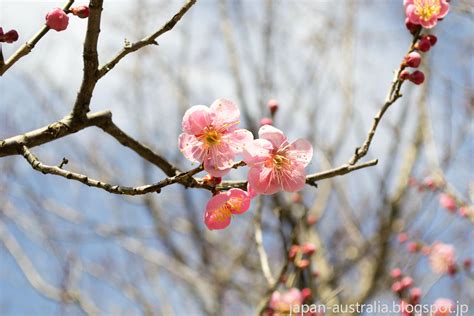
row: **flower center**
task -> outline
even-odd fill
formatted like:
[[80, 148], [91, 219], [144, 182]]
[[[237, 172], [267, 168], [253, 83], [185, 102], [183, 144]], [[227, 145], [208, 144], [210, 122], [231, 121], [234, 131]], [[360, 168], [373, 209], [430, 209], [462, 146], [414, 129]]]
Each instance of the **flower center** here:
[[217, 144], [220, 143], [221, 139], [221, 134], [217, 131], [213, 129], [206, 131], [203, 136], [204, 141], [207, 146], [212, 146]]
[[225, 221], [231, 216], [230, 207], [228, 204], [229, 203], [226, 203], [218, 209], [215, 213], [214, 217], [216, 221], [220, 222], [224, 222]]
[[415, 0], [416, 13], [419, 17], [425, 21], [427, 21], [431, 19], [434, 15], [438, 15], [439, 13], [441, 8], [440, 4], [440, 0]]
[[230, 208], [234, 209], [234, 210], [238, 211], [242, 208], [243, 200], [242, 198], [233, 198], [229, 200], [226, 205], [228, 204]]
[[272, 161], [273, 167], [277, 169], [282, 169], [288, 161], [288, 158], [280, 154], [277, 154], [273, 156]]

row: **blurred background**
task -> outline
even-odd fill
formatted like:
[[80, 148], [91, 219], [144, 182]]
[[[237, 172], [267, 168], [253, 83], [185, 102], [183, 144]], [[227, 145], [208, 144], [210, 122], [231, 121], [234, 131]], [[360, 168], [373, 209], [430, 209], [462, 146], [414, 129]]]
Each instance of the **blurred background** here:
[[[406, 83], [402, 89], [403, 97], [385, 115], [365, 160], [379, 158], [379, 165], [318, 183], [318, 189], [307, 186], [299, 196], [284, 194], [260, 197], [243, 216], [234, 217], [230, 227], [222, 231], [208, 231], [203, 222], [204, 208], [211, 192], [174, 185], [164, 188], [161, 193], [135, 197], [114, 195], [59, 177], [38, 173], [20, 156], [0, 158], [0, 315], [253, 315], [268, 291], [255, 241], [255, 223], [261, 223], [264, 246], [274, 278], [285, 265], [290, 244], [313, 242], [319, 251], [311, 257], [310, 269], [320, 275], [309, 282], [308, 275], [299, 275], [291, 286], [312, 288], [315, 303], [343, 302], [398, 301], [390, 289], [389, 270], [399, 266], [423, 291], [422, 302], [429, 303], [442, 296], [467, 304], [474, 312], [474, 279], [463, 271], [452, 277], [433, 274], [424, 255], [409, 252], [396, 240], [399, 232], [406, 232], [410, 238], [429, 245], [436, 241], [454, 244], [458, 261], [474, 257], [473, 222], [445, 210], [438, 204], [439, 192], [426, 192], [409, 185], [409, 179], [442, 178], [458, 196], [472, 206], [474, 165], [473, 119], [474, 103], [474, 19], [472, 1], [452, 1], [449, 16], [431, 31], [439, 38], [435, 47], [423, 55], [422, 68], [428, 78], [421, 87]], [[242, 110], [242, 126], [256, 132], [261, 118], [269, 116], [266, 101], [276, 99], [280, 104], [273, 123], [292, 139], [307, 138], [316, 150], [307, 172], [323, 171], [346, 163], [365, 138], [374, 115], [382, 105], [392, 79], [412, 39], [405, 27], [402, 1], [376, 0], [295, 0], [225, 1], [200, 0], [171, 31], [158, 38], [159, 46], [147, 47], [126, 57], [96, 85], [90, 111], [111, 109], [116, 125], [184, 170], [192, 168], [176, 147], [183, 114], [193, 104], [209, 105], [220, 96], [234, 101]], [[55, 122], [71, 110], [82, 78], [82, 46], [88, 21], [71, 17], [68, 29], [59, 33], [51, 31], [39, 42], [32, 53], [19, 61], [0, 79], [0, 140]], [[70, 161], [66, 168], [111, 183], [132, 186], [159, 181], [165, 174], [97, 128], [92, 127], [32, 150], [45, 164], [58, 165], [65, 156]], [[107, 62], [123, 47], [125, 39], [132, 43], [156, 31], [180, 9], [182, 1], [105, 0], [98, 48], [100, 64]], [[42, 27], [47, 11], [65, 4], [60, 1], [28, 1], [0, 0], [0, 27], [18, 30], [20, 41], [1, 47], [6, 58]], [[244, 179], [248, 168], [241, 168], [226, 177], [233, 180]], [[306, 225], [308, 218], [318, 219], [314, 225]]]

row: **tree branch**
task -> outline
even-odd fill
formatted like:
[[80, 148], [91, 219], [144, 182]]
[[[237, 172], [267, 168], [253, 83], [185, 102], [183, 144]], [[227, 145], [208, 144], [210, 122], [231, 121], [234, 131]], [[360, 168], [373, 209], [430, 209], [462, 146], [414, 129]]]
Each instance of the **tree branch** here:
[[[20, 59], [28, 54], [32, 51], [35, 46], [41, 39], [50, 29], [48, 26], [44, 25], [32, 38], [21, 46], [4, 64], [0, 65], [0, 77], [14, 64]], [[63, 10], [67, 11], [71, 7], [75, 0], [70, 0], [63, 6]]]
[[180, 20], [187, 12], [196, 2], [196, 0], [188, 0], [176, 14], [165, 24], [158, 30], [154, 33], [143, 39], [132, 44], [126, 44], [124, 48], [111, 60], [101, 67], [98, 72], [98, 79], [102, 78], [106, 74], [115, 67], [115, 65], [119, 63], [119, 61], [127, 55], [140, 49], [148, 45], [152, 44], [157, 45], [156, 39], [163, 34], [171, 30]]

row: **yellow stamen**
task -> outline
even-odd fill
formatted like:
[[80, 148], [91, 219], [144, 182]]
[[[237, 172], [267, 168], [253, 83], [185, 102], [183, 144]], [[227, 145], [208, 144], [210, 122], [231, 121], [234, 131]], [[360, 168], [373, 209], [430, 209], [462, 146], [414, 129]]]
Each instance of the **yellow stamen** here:
[[441, 9], [440, 0], [415, 0], [414, 5], [415, 3], [415, 12], [419, 17], [425, 21], [426, 21], [430, 20], [433, 16], [434, 15], [438, 15]]
[[204, 141], [207, 146], [212, 146], [217, 144], [220, 143], [221, 139], [221, 134], [217, 131], [213, 129], [206, 131], [203, 136]]
[[230, 206], [226, 203], [218, 209], [215, 213], [215, 220], [219, 222], [223, 222], [227, 220], [231, 215], [230, 208]]

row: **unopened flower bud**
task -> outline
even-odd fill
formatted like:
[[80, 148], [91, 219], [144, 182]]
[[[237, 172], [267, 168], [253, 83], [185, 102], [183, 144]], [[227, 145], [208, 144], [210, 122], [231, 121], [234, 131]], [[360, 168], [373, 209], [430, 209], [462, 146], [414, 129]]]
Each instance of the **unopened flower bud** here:
[[421, 297], [422, 293], [421, 289], [419, 288], [412, 288], [410, 291], [410, 296], [413, 303], [418, 303]]
[[407, 17], [405, 20], [405, 25], [408, 30], [409, 30], [411, 34], [415, 34], [420, 28], [422, 26], [415, 24], [411, 23]]
[[311, 297], [312, 293], [312, 292], [310, 288], [303, 288], [301, 291], [301, 292], [303, 299], [304, 300], [305, 300]]
[[402, 291], [403, 289], [401, 282], [400, 282], [396, 281], [398, 282], [393, 283], [391, 287], [391, 289], [393, 292], [398, 293]]
[[450, 276], [454, 276], [458, 271], [458, 269], [456, 265], [455, 264], [451, 264], [448, 268], [448, 273]]
[[71, 13], [74, 15], [79, 17], [80, 18], [87, 18], [89, 15], [89, 7], [84, 5], [81, 6], [75, 7], [74, 7], [70, 9]]
[[415, 84], [419, 85], [423, 83], [425, 79], [424, 73], [418, 70], [417, 70], [410, 74], [410, 75], [408, 79]]
[[310, 243], [304, 243], [301, 248], [303, 253], [308, 255], [312, 255], [316, 250], [316, 246], [314, 244]]
[[450, 212], [455, 212], [457, 208], [457, 204], [454, 198], [448, 194], [444, 193], [442, 193], [439, 198], [439, 202], [442, 207], [446, 209]]
[[401, 269], [397, 268], [396, 268], [392, 270], [390, 274], [392, 278], [397, 279], [401, 277], [402, 275]]
[[434, 35], [430, 35], [432, 34], [426, 36], [426, 37], [430, 42], [431, 46], [434, 46], [437, 42], [437, 37]]
[[298, 245], [292, 245], [290, 248], [288, 255], [288, 257], [291, 261], [292, 260], [296, 257], [297, 254], [300, 250], [300, 246]]
[[405, 277], [400, 281], [403, 288], [408, 288], [412, 286], [413, 284], [413, 279], [410, 277], [407, 276]]
[[463, 262], [463, 265], [464, 269], [469, 270], [471, 268], [472, 264], [472, 260], [468, 258], [469, 259], [465, 259]]
[[307, 268], [310, 264], [310, 261], [307, 259], [302, 259], [296, 262], [295, 263], [295, 264], [298, 268], [303, 269]]
[[279, 106], [277, 101], [274, 99], [270, 99], [267, 104], [267, 108], [268, 107], [271, 114], [274, 115], [278, 109]]
[[47, 13], [46, 18], [46, 25], [51, 29], [53, 29], [59, 32], [64, 30], [67, 28], [68, 24], [69, 17], [67, 15], [63, 10], [59, 8], [56, 8]]
[[418, 52], [414, 51], [405, 56], [404, 61], [404, 65], [409, 67], [416, 68], [420, 65], [421, 61], [421, 56]]
[[403, 244], [404, 243], [407, 241], [408, 241], [408, 237], [407, 233], [403, 232], [401, 233], [399, 233], [397, 237], [399, 243]]
[[401, 71], [399, 77], [401, 80], [405, 80], [409, 79], [410, 75], [409, 71], [405, 69]]
[[3, 29], [0, 33], [0, 42], [12, 43], [18, 40], [19, 36], [16, 30], [11, 30], [5, 33], [3, 33]]
[[310, 225], [314, 225], [317, 221], [318, 220], [317, 216], [310, 214], [312, 215], [308, 215], [307, 218], [307, 224]]
[[264, 117], [266, 118], [262, 118], [260, 121], [260, 126], [268, 125], [272, 125], [273, 124], [273, 120], [270, 118]]
[[431, 46], [432, 46], [430, 41], [428, 38], [424, 37], [423, 37], [415, 44], [415, 48], [422, 52], [426, 52], [430, 50]]
[[410, 242], [407, 244], [407, 248], [408, 252], [413, 253], [419, 252], [420, 248], [417, 242]]

